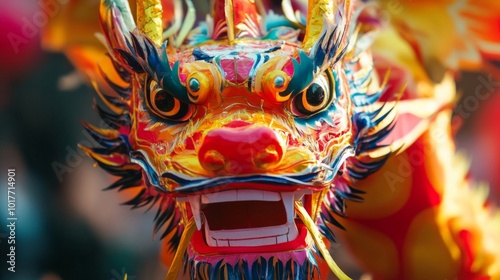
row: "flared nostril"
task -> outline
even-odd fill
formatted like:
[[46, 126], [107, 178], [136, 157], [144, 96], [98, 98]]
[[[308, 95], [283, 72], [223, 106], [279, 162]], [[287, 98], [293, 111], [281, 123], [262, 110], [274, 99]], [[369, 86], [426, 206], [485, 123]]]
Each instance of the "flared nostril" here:
[[264, 149], [260, 151], [257, 152], [253, 159], [256, 167], [264, 169], [271, 167], [278, 163], [281, 159], [275, 145], [269, 145]]
[[204, 169], [218, 174], [231, 175], [264, 172], [277, 166], [281, 162], [284, 152], [284, 148], [273, 130], [267, 127], [258, 127], [246, 124], [239, 123], [231, 124], [211, 131], [206, 134], [198, 151], [198, 158], [201, 165]]
[[214, 150], [209, 150], [204, 154], [203, 159], [203, 167], [208, 170], [210, 171], [217, 172], [224, 169], [226, 161], [225, 160], [224, 156], [219, 153], [218, 151]]

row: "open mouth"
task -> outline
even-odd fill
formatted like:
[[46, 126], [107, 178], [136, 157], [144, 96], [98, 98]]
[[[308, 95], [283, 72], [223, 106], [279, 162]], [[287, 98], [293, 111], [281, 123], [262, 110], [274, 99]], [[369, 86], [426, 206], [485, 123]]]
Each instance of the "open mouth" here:
[[212, 249], [218, 252], [236, 250], [240, 252], [265, 250], [268, 245], [276, 249], [276, 244], [284, 249], [288, 247], [297, 248], [297, 239], [304, 244], [307, 231], [303, 227], [301, 223], [296, 223], [294, 204], [296, 200], [302, 200], [305, 194], [310, 194], [312, 190], [302, 190], [291, 192], [275, 192], [252, 189], [237, 189], [205, 194], [191, 195], [186, 198], [189, 202], [193, 218], [196, 223], [198, 230], [193, 236], [193, 244], [196, 251], [208, 253]]
[[303, 220], [304, 212], [297, 216], [297, 203], [304, 206], [305, 215], [314, 217], [318, 214], [313, 212], [313, 206], [320, 202], [315, 200], [320, 198], [317, 194], [326, 188], [341, 168], [345, 170], [345, 160], [354, 153], [350, 146], [345, 146], [323, 164], [313, 167], [307, 172], [290, 176], [267, 174], [250, 174], [242, 176], [221, 176], [210, 178], [191, 179], [187, 176], [182, 176], [173, 172], [164, 172], [161, 177], [172, 181], [180, 185], [175, 191], [177, 201], [186, 203], [188, 217], [195, 222], [197, 230], [193, 231], [189, 239], [193, 249], [200, 255], [215, 255], [237, 253], [255, 253], [302, 250], [311, 245], [310, 226], [315, 224], [312, 220], [306, 224]]

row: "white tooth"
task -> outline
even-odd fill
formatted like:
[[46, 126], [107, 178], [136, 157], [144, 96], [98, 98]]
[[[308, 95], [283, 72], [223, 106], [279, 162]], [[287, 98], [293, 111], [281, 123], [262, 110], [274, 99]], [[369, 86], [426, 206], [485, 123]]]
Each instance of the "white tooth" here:
[[276, 237], [266, 237], [268, 238], [253, 239], [233, 240], [229, 240], [229, 245], [232, 246], [249, 246], [253, 247], [257, 246], [274, 245], [276, 244]]
[[298, 236], [299, 235], [297, 227], [295, 223], [289, 227], [289, 232], [286, 236], [288, 241], [290, 241], [295, 240]]
[[305, 190], [300, 190], [295, 192], [295, 198], [294, 198], [296, 201], [301, 200], [304, 195], [307, 194], [312, 194], [312, 191], [307, 189], [303, 189]]
[[232, 201], [236, 201], [237, 195], [237, 191], [235, 190], [229, 190], [231, 191], [226, 191], [208, 194], [204, 194], [201, 196], [201, 200], [203, 204], [215, 203]]
[[277, 237], [277, 244], [284, 243], [289, 241], [287, 235], [281, 235]]
[[202, 225], [200, 213], [200, 195], [189, 195], [188, 198], [191, 208], [193, 216], [194, 219], [198, 230], [200, 230]]
[[230, 245], [228, 240], [216, 240], [217, 247], [229, 247]]
[[284, 206], [286, 210], [287, 218], [287, 225], [289, 229], [289, 231], [286, 237], [288, 241], [291, 241], [297, 238], [298, 234], [298, 230], [296, 225], [294, 221], [295, 216], [294, 205], [294, 200], [299, 199], [301, 199], [304, 194], [308, 194], [311, 192], [308, 190], [303, 190], [294, 193], [292, 192], [282, 192], [281, 195]]
[[209, 231], [207, 226], [205, 226], [205, 239], [207, 243], [207, 245], [213, 247], [217, 247], [217, 244], [215, 239], [210, 236]]
[[237, 200], [240, 201], [251, 201], [253, 200], [258, 201], [262, 201], [263, 199], [263, 195], [262, 191], [258, 190], [238, 190], [237, 193]]
[[263, 200], [268, 201], [278, 201], [280, 200], [280, 196], [279, 193], [274, 192], [270, 192], [264, 191], [263, 194], [264, 197]]
[[281, 195], [282, 201], [286, 211], [287, 219], [287, 224], [293, 224], [294, 222], [294, 196], [295, 196], [294, 192], [282, 192]]
[[265, 237], [270, 236], [277, 236], [286, 234], [291, 230], [285, 225], [279, 225], [281, 226], [276, 226], [256, 228], [246, 229], [222, 230], [210, 230], [209, 233], [210, 236], [215, 239], [227, 239], [231, 240], [236, 239], [248, 239]]
[[237, 200], [240, 201], [278, 201], [280, 200], [280, 196], [278, 193], [266, 191], [258, 190], [238, 190], [237, 193]]

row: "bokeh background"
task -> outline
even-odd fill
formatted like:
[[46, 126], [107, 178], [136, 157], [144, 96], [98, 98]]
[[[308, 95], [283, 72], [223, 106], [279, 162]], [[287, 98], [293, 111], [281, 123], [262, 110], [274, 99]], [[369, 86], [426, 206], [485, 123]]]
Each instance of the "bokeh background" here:
[[[42, 9], [39, 1], [24, 0], [14, 1], [0, 0], [0, 213], [1, 217], [0, 238], [0, 279], [40, 279], [47, 280], [70, 279], [123, 279], [124, 273], [128, 273], [130, 279], [162, 279], [167, 271], [159, 262], [160, 242], [152, 234], [154, 211], [132, 210], [125, 206], [117, 206], [127, 198], [113, 191], [100, 191], [114, 180], [100, 169], [77, 148], [77, 144], [88, 144], [93, 142], [81, 125], [82, 120], [99, 125], [97, 115], [92, 109], [97, 96], [80, 73], [76, 72], [67, 57], [55, 48], [42, 48], [42, 41], [49, 23], [44, 24], [43, 17], [37, 19], [41, 11], [53, 19], [62, 17], [57, 9], [51, 15]], [[499, 201], [500, 189], [500, 78], [489, 72], [466, 72], [457, 76], [459, 90], [462, 94], [452, 123], [457, 137], [458, 148], [466, 152], [471, 159], [471, 176], [477, 180], [491, 183], [491, 200]], [[6, 271], [7, 233], [7, 168], [16, 168], [16, 214], [18, 218], [16, 230], [16, 274]], [[346, 258], [341, 245], [334, 248], [336, 258], [351, 276], [360, 277], [361, 272]], [[480, 98], [475, 93], [477, 88], [486, 85], [489, 93]], [[78, 9], [73, 15], [75, 19], [84, 18], [89, 11]], [[93, 32], [91, 27], [84, 25], [73, 32]], [[94, 10], [96, 0], [89, 1], [85, 9]], [[53, 0], [55, 6], [68, 1]]]

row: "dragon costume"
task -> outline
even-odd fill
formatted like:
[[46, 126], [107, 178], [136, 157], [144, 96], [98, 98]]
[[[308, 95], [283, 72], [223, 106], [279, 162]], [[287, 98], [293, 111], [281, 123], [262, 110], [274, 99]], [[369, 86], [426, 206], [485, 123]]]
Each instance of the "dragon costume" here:
[[500, 217], [487, 202], [485, 187], [475, 186], [467, 178], [468, 166], [464, 156], [455, 153], [450, 126], [451, 113], [455, 100], [454, 71], [465, 68], [483, 68], [500, 56], [500, 1], [356, 1], [324, 0], [265, 2], [258, 0], [213, 0], [206, 21], [197, 21], [195, 5], [190, 1], [138, 1], [131, 7], [125, 0], [101, 0], [99, 13], [102, 31], [98, 37], [105, 46], [107, 54], [76, 45], [66, 50], [77, 66], [87, 73], [108, 110], [95, 106], [108, 128], [84, 125], [101, 147], [81, 147], [101, 167], [119, 178], [109, 189], [135, 189], [135, 196], [127, 203], [136, 207], [150, 206], [157, 209], [154, 231], [162, 237], [169, 270], [167, 280], [184, 274], [193, 279], [327, 279], [331, 270], [340, 279], [348, 279], [328, 253], [328, 242], [339, 242], [349, 248], [361, 267], [375, 279], [500, 279]]

